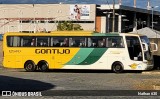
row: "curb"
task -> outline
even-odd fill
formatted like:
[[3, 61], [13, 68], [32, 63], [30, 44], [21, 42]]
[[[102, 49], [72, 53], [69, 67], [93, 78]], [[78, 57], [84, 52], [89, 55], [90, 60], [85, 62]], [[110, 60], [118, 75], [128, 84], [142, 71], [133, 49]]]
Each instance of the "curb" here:
[[160, 74], [160, 71], [145, 71], [143, 72], [141, 73], [143, 74]]

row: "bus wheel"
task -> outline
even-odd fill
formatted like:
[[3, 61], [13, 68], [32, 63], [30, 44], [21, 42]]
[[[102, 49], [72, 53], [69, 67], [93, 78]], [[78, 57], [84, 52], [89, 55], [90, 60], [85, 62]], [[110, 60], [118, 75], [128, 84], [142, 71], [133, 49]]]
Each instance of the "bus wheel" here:
[[32, 72], [36, 70], [36, 66], [34, 62], [30, 60], [28, 61], [26, 61], [24, 65], [24, 69], [28, 72]]
[[114, 63], [113, 63], [112, 67], [112, 71], [116, 73], [120, 73], [123, 72], [124, 68], [123, 70], [123, 66], [121, 62], [116, 62]]
[[38, 69], [43, 72], [44, 72], [48, 71], [49, 67], [48, 68], [48, 63], [47, 62], [43, 60], [44, 61], [40, 61], [38, 64]]

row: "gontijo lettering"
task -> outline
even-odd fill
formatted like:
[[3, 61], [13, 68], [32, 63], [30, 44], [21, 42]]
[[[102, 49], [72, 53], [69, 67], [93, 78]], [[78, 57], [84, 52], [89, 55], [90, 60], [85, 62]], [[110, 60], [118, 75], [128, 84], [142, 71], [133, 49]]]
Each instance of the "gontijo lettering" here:
[[68, 49], [35, 49], [35, 53], [38, 54], [70, 54], [70, 50]]

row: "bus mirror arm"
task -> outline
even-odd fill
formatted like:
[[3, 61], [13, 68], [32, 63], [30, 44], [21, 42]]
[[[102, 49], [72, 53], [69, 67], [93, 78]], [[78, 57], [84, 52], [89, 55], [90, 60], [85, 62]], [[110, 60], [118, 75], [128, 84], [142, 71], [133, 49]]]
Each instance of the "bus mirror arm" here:
[[148, 45], [146, 43], [142, 43], [143, 49], [144, 52], [148, 51]]
[[153, 52], [158, 51], [158, 47], [156, 43], [150, 43], [151, 47], [152, 45], [156, 47], [154, 47], [155, 49], [150, 52]]

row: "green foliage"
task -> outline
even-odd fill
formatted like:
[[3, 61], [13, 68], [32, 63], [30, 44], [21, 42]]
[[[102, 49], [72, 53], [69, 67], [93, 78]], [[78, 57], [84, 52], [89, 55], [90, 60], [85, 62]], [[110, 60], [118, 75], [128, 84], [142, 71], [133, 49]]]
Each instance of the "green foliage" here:
[[62, 23], [58, 23], [57, 27], [57, 31], [82, 31], [84, 29], [78, 24], [74, 24], [70, 21], [66, 21]]

